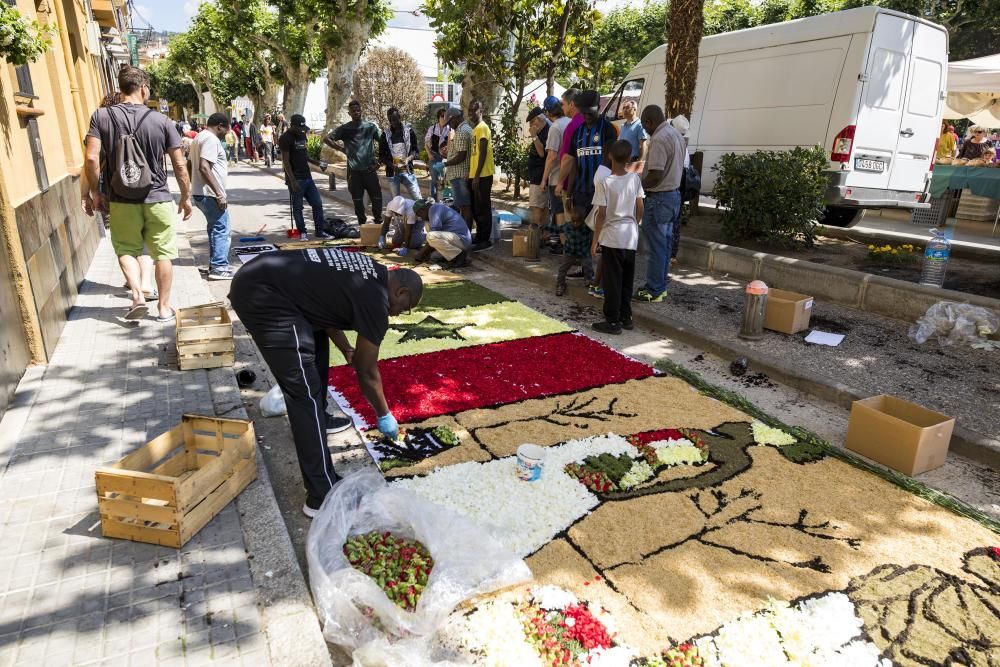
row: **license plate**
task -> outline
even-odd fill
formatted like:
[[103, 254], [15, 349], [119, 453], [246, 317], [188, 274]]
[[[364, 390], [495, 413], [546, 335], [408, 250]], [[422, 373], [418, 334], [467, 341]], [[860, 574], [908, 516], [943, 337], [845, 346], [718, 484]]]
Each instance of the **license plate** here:
[[885, 169], [885, 162], [881, 160], [862, 158], [855, 158], [855, 169], [883, 173]]

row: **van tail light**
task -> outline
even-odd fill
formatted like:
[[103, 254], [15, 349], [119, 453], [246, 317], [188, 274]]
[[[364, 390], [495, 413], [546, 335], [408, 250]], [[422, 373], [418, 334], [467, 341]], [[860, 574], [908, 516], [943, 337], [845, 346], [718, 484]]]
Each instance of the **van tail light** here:
[[929, 168], [929, 172], [933, 172], [935, 163], [936, 155], [939, 144], [940, 138], [936, 138], [934, 146], [931, 156]]
[[856, 125], [849, 125], [842, 129], [835, 137], [831, 154], [830, 161], [845, 163], [849, 161], [853, 146], [856, 129]]

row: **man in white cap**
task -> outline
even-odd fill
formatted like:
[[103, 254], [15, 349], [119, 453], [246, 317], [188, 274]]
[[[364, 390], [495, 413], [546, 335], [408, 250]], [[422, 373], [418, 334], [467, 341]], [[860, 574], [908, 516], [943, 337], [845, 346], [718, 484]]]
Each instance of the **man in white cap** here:
[[414, 208], [415, 201], [397, 195], [389, 203], [384, 215], [378, 246], [381, 250], [390, 245], [397, 248], [396, 254], [402, 257], [406, 256], [410, 250], [420, 249], [424, 245], [426, 238], [422, 221], [418, 221]]

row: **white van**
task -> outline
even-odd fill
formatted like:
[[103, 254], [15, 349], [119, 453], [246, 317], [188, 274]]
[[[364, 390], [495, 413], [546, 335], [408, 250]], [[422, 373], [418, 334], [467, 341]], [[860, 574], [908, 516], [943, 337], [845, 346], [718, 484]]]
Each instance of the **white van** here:
[[[703, 191], [710, 194], [716, 178], [711, 169], [723, 154], [821, 145], [830, 152], [826, 224], [850, 225], [866, 207], [927, 208], [927, 193], [946, 91], [948, 36], [945, 28], [914, 16], [875, 7], [866, 7], [706, 37], [700, 45], [698, 77], [689, 137], [689, 150], [704, 152]], [[641, 59], [602, 111], [617, 120], [622, 99], [637, 99], [640, 111], [647, 104], [665, 104], [665, 44]]]

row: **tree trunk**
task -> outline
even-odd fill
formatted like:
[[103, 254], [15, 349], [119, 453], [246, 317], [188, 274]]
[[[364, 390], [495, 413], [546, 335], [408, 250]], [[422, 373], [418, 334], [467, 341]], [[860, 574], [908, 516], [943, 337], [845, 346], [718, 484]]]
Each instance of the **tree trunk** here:
[[704, 0], [671, 0], [667, 16], [666, 90], [665, 111], [667, 118], [673, 118], [680, 114], [691, 117], [698, 70], [699, 47], [704, 30]]
[[371, 32], [371, 23], [366, 21], [349, 21], [340, 27], [344, 34], [337, 49], [329, 49], [325, 52], [328, 72], [328, 80], [326, 118], [326, 130], [329, 131], [339, 124], [339, 118], [352, 92], [354, 72], [357, 68], [363, 48], [368, 42]]
[[309, 73], [309, 67], [305, 64], [299, 64], [297, 68], [293, 70], [286, 70], [286, 96], [284, 100], [284, 112], [289, 119], [292, 114], [303, 114], [309, 85], [312, 83]]
[[496, 112], [501, 94], [501, 90], [494, 77], [474, 67], [467, 67], [465, 76], [462, 83], [461, 107], [466, 110], [470, 102], [475, 99], [480, 100], [485, 107], [484, 111], [488, 116]]

